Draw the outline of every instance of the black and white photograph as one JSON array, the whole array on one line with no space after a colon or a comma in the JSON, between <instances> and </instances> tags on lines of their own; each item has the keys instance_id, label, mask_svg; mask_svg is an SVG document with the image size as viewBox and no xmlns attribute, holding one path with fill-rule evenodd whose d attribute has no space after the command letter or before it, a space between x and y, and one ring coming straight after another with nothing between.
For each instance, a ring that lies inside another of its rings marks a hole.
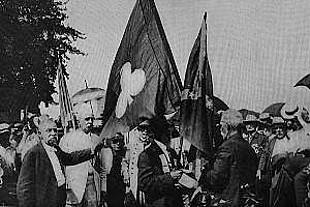
<instances>
[{"instance_id":1,"label":"black and white photograph","mask_svg":"<svg viewBox=\"0 0 310 207\"><path fill-rule=\"evenodd\" d=\"M310 0L304 0L123 0L0 0L0 206L7 207L310 207Z\"/></svg>"}]
</instances>

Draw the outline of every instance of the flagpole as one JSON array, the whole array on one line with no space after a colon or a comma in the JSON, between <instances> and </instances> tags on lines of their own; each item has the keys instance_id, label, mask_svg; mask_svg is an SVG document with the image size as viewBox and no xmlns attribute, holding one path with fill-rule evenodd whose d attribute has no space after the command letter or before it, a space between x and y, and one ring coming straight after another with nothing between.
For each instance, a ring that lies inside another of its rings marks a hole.
<instances>
[{"instance_id":1,"label":"flagpole","mask_svg":"<svg viewBox=\"0 0 310 207\"><path fill-rule=\"evenodd\" d=\"M64 134L68 133L67 132L66 127L68 124L68 122L66 122L66 117L69 115L70 120L72 121L72 126L74 131L76 128L76 126L73 114L73 109L72 105L65 80L65 79L62 68L62 59L60 55L59 54L58 72L58 76L59 94L59 99L60 111L60 115L64 129Z\"/></svg>"}]
</instances>

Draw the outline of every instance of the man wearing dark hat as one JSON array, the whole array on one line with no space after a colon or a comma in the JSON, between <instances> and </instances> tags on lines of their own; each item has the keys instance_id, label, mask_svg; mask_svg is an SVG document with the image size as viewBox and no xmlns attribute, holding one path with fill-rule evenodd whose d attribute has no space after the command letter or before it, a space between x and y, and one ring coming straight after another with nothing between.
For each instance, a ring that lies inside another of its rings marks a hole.
<instances>
[{"instance_id":1,"label":"man wearing dark hat","mask_svg":"<svg viewBox=\"0 0 310 207\"><path fill-rule=\"evenodd\" d=\"M268 138L264 135L257 132L258 127L260 123L258 119L253 115L249 114L251 115L247 115L245 120L243 122L245 125L247 133L246 134L244 137L248 142L254 150L257 155L258 160L259 160L263 150L266 145L268 141Z\"/></svg>"},{"instance_id":2,"label":"man wearing dark hat","mask_svg":"<svg viewBox=\"0 0 310 207\"><path fill-rule=\"evenodd\" d=\"M169 158L169 154L166 149L166 146L155 139L154 134L154 124L152 124L152 121L146 120L143 124L138 125L138 130L142 132L140 139L142 139L146 144L145 150L139 155L138 162L138 187L145 195L145 201L148 207L179 207L183 206L181 193L179 191L176 187L177 182L181 176L181 171L171 169L171 162Z\"/></svg>"},{"instance_id":3,"label":"man wearing dark hat","mask_svg":"<svg viewBox=\"0 0 310 207\"><path fill-rule=\"evenodd\" d=\"M267 138L267 142L260 157L257 171L256 176L257 180L256 181L256 189L257 197L261 199L263 206L268 206L269 198L270 179L271 179L267 172L265 159L266 153L263 151L265 151L269 141L275 136L272 132L272 118L269 113L263 113L259 115L259 127L258 127L262 134Z\"/></svg>"},{"instance_id":4,"label":"man wearing dark hat","mask_svg":"<svg viewBox=\"0 0 310 207\"><path fill-rule=\"evenodd\" d=\"M286 171L283 171L283 165L291 151L292 146L294 141L287 136L287 131L286 124L282 117L273 117L273 123L274 137L271 139L266 147L265 153L262 156L261 161L264 163L267 174L271 183L270 192L270 199L269 204L272 206L294 206L294 193L291 188L285 187L282 186L285 185L290 186L289 181L290 180Z\"/></svg>"},{"instance_id":5,"label":"man wearing dark hat","mask_svg":"<svg viewBox=\"0 0 310 207\"><path fill-rule=\"evenodd\" d=\"M269 113L263 113L259 115L259 127L266 138L267 140L265 146L264 145L264 149L265 151L268 144L270 140L271 141L275 135L272 132L272 118ZM263 157L265 153L263 152L259 160L259 162L257 176L260 180L261 178L261 174L266 172L265 165L265 158L261 158Z\"/></svg>"}]
</instances>

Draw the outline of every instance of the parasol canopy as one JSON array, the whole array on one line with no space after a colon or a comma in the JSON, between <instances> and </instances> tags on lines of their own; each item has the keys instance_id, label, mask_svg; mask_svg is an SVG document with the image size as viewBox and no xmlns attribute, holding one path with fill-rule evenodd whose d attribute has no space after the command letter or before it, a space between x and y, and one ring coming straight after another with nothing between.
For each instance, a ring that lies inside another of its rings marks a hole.
<instances>
[{"instance_id":1,"label":"parasol canopy","mask_svg":"<svg viewBox=\"0 0 310 207\"><path fill-rule=\"evenodd\" d=\"M276 117L280 117L281 115L281 110L285 103L281 102L277 103L275 103L269 106L265 109L264 109L262 113L268 113L272 116Z\"/></svg>"}]
</instances>

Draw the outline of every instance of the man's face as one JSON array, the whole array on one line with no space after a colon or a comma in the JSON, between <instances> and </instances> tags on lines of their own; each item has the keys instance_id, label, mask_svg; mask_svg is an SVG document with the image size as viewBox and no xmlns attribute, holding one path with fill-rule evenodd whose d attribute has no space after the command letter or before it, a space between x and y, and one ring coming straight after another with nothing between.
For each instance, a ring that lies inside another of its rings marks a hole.
<instances>
[{"instance_id":1,"label":"man's face","mask_svg":"<svg viewBox=\"0 0 310 207\"><path fill-rule=\"evenodd\" d=\"M281 139L285 137L285 130L284 126L280 125L276 125L274 126L275 136L279 139Z\"/></svg>"},{"instance_id":2,"label":"man's face","mask_svg":"<svg viewBox=\"0 0 310 207\"><path fill-rule=\"evenodd\" d=\"M117 134L115 138L111 140L111 146L115 151L119 151L119 150L123 149L124 145L123 147L124 143L123 145L123 138L118 135Z\"/></svg>"},{"instance_id":3,"label":"man's face","mask_svg":"<svg viewBox=\"0 0 310 207\"><path fill-rule=\"evenodd\" d=\"M309 112L305 109L304 108L301 114L302 119L307 123L310 123L310 119Z\"/></svg>"},{"instance_id":4,"label":"man's face","mask_svg":"<svg viewBox=\"0 0 310 207\"><path fill-rule=\"evenodd\" d=\"M50 120L48 121L47 121L40 126L39 125L39 129L41 136L43 142L50 146L54 146L58 145L57 127L55 122L54 122Z\"/></svg>"},{"instance_id":5,"label":"man's face","mask_svg":"<svg viewBox=\"0 0 310 207\"><path fill-rule=\"evenodd\" d=\"M137 129L139 133L139 140L142 142L149 142L150 138L150 132L151 134L150 127L149 125L138 125Z\"/></svg>"},{"instance_id":6,"label":"man's face","mask_svg":"<svg viewBox=\"0 0 310 207\"><path fill-rule=\"evenodd\" d=\"M86 133L89 133L91 130L93 126L94 119L95 118L91 116L87 116L83 118L80 118L80 122L82 130Z\"/></svg>"},{"instance_id":7,"label":"man's face","mask_svg":"<svg viewBox=\"0 0 310 207\"><path fill-rule=\"evenodd\" d=\"M250 124L246 124L246 128L247 132L251 133L255 131L256 129L256 124L254 123L248 123Z\"/></svg>"},{"instance_id":8,"label":"man's face","mask_svg":"<svg viewBox=\"0 0 310 207\"><path fill-rule=\"evenodd\" d=\"M267 137L271 136L272 132L272 129L269 127L265 127L263 131L263 135L265 135Z\"/></svg>"},{"instance_id":9,"label":"man's face","mask_svg":"<svg viewBox=\"0 0 310 207\"><path fill-rule=\"evenodd\" d=\"M221 125L220 130L222 136L225 141L227 138L227 136L229 132L229 128L227 123L221 121L220 124Z\"/></svg>"}]
</instances>

